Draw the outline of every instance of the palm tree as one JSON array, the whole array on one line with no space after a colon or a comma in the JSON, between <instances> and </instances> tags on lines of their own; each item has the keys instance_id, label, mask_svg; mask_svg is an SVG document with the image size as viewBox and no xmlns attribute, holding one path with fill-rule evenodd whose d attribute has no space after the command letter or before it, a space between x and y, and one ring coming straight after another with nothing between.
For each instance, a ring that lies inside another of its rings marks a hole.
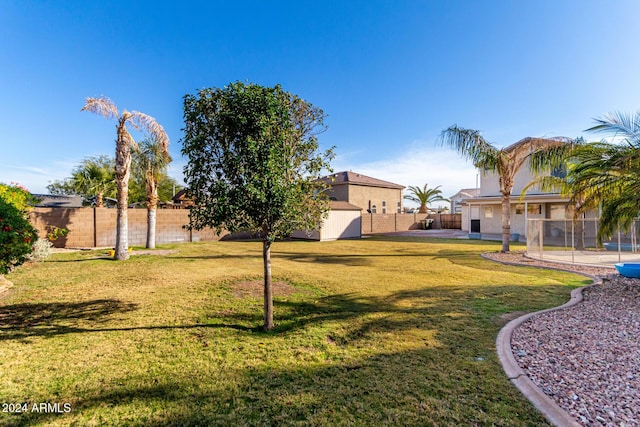
<instances>
[{"instance_id":1,"label":"palm tree","mask_svg":"<svg viewBox=\"0 0 640 427\"><path fill-rule=\"evenodd\" d=\"M605 138L601 142L588 144L576 153L576 163L570 174L574 192L586 192L585 201L589 206L601 206L600 226L598 232L598 242L610 237L620 229L627 231L640 214L640 111L634 114L616 113L606 115L603 119L596 119L597 125L586 130L607 135L610 139Z\"/></svg>"},{"instance_id":2,"label":"palm tree","mask_svg":"<svg viewBox=\"0 0 640 427\"><path fill-rule=\"evenodd\" d=\"M82 195L86 198L93 196L96 198L96 207L104 207L103 201L104 196L112 193L115 189L115 176L113 168L113 160L105 156L87 159L72 173L71 182L76 192Z\"/></svg>"},{"instance_id":3,"label":"palm tree","mask_svg":"<svg viewBox=\"0 0 640 427\"><path fill-rule=\"evenodd\" d=\"M143 176L146 190L147 224L147 231L146 248L155 248L156 212L159 198L158 195L158 185L168 165L172 160L165 146L163 147L154 140L147 138L138 144L138 150L134 151L134 164L139 173Z\"/></svg>"},{"instance_id":4,"label":"palm tree","mask_svg":"<svg viewBox=\"0 0 640 427\"><path fill-rule=\"evenodd\" d=\"M99 156L86 158L77 166L73 170L70 177L48 184L47 189L53 194L73 194L83 196L85 200L95 198L96 207L103 207L103 201L105 196L110 197L114 197L116 188L115 181L114 160L108 156Z\"/></svg>"},{"instance_id":5,"label":"palm tree","mask_svg":"<svg viewBox=\"0 0 640 427\"><path fill-rule=\"evenodd\" d=\"M128 184L131 172L131 148L137 144L127 129L127 125L151 135L158 144L166 149L169 143L168 137L163 128L154 118L138 111L131 111L123 110L120 114L114 103L104 96L99 98L87 98L84 106L80 111L89 111L110 119L117 120L116 158L115 170L117 193L117 222L115 260L125 260L129 258L128 247L128 217L127 213L128 197Z\"/></svg>"},{"instance_id":6,"label":"palm tree","mask_svg":"<svg viewBox=\"0 0 640 427\"><path fill-rule=\"evenodd\" d=\"M418 213L427 213L427 205L437 201L444 201L448 202L450 201L442 196L442 191L438 189L442 186L439 185L432 189L428 188L428 184L425 184L421 189L417 186L409 186L408 191L413 194L404 195L404 199L412 201L420 205Z\"/></svg>"},{"instance_id":7,"label":"palm tree","mask_svg":"<svg viewBox=\"0 0 640 427\"><path fill-rule=\"evenodd\" d=\"M499 149L485 140L477 130L466 129L453 125L442 132L440 139L441 143L454 149L462 156L473 162L474 166L484 171L490 171L498 174L501 198L502 218L502 252L507 252L511 249L509 244L511 231L510 224L510 213L511 193L513 189L515 175L528 160L532 172L536 173L558 164L566 151L572 140L562 137L550 138L537 138L527 137L507 147Z\"/></svg>"}]
</instances>

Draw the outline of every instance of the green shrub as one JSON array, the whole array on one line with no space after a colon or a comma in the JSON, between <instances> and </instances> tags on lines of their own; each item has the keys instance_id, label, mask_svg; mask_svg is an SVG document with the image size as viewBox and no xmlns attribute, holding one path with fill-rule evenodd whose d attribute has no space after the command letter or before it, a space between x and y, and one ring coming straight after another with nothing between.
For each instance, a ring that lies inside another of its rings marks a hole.
<instances>
[{"instance_id":1,"label":"green shrub","mask_svg":"<svg viewBox=\"0 0 640 427\"><path fill-rule=\"evenodd\" d=\"M19 211L24 213L28 211L31 207L37 203L39 199L31 194L26 188L16 183L9 185L0 182L0 199L2 199L8 203L16 207Z\"/></svg>"},{"instance_id":2,"label":"green shrub","mask_svg":"<svg viewBox=\"0 0 640 427\"><path fill-rule=\"evenodd\" d=\"M45 259L49 258L52 252L53 244L50 240L46 239L39 238L32 246L32 252L28 257L33 261L40 262L45 260Z\"/></svg>"},{"instance_id":3,"label":"green shrub","mask_svg":"<svg viewBox=\"0 0 640 427\"><path fill-rule=\"evenodd\" d=\"M13 204L0 197L0 274L5 274L10 272L14 268L24 263L28 258L32 251L32 245L37 239L37 235L36 231L27 218L25 212L20 210Z\"/></svg>"}]
</instances>

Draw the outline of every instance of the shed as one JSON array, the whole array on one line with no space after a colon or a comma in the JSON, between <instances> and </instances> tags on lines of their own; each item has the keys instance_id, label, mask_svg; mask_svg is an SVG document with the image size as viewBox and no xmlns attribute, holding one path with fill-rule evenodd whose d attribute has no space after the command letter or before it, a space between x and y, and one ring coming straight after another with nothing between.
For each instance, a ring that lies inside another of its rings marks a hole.
<instances>
[{"instance_id":1,"label":"shed","mask_svg":"<svg viewBox=\"0 0 640 427\"><path fill-rule=\"evenodd\" d=\"M319 230L305 231L299 230L292 232L292 238L325 241L352 238L360 238L362 229L361 220L361 208L347 202L339 201L330 201L330 209L327 216Z\"/></svg>"}]
</instances>

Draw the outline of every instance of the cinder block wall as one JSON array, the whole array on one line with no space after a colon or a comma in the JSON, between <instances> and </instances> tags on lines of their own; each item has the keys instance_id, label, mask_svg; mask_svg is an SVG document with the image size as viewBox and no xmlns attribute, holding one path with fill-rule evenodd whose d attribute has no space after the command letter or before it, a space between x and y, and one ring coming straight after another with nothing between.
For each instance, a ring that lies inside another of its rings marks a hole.
<instances>
[{"instance_id":1,"label":"cinder block wall","mask_svg":"<svg viewBox=\"0 0 640 427\"><path fill-rule=\"evenodd\" d=\"M362 214L362 234L369 234L402 231L419 228L419 220L423 219L427 216L423 214Z\"/></svg>"},{"instance_id":2,"label":"cinder block wall","mask_svg":"<svg viewBox=\"0 0 640 427\"><path fill-rule=\"evenodd\" d=\"M102 247L115 247L117 213L115 209L85 207L87 208L34 208L30 214L31 220L40 237L46 237L48 225L69 229L69 233L54 242L55 247L79 248ZM227 233L217 236L214 229L207 229L199 231L190 231L185 228L189 221L189 211L181 209L159 209L156 213L156 244L196 241L217 241ZM145 245L147 228L147 209L128 209L128 244L138 246Z\"/></svg>"}]
</instances>

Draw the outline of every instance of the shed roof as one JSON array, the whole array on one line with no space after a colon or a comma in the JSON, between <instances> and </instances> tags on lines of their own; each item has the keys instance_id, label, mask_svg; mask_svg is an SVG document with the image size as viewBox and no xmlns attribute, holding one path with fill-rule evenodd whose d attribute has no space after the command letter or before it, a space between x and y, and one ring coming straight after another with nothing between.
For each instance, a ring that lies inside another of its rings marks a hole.
<instances>
[{"instance_id":1,"label":"shed roof","mask_svg":"<svg viewBox=\"0 0 640 427\"><path fill-rule=\"evenodd\" d=\"M322 178L323 181L332 186L343 185L358 185L396 189L404 189L404 186L386 181L371 177L350 171L344 171L342 172L338 172Z\"/></svg>"},{"instance_id":2,"label":"shed roof","mask_svg":"<svg viewBox=\"0 0 640 427\"><path fill-rule=\"evenodd\" d=\"M330 209L333 210L351 211L353 210L362 211L362 208L359 207L344 201L330 201Z\"/></svg>"}]
</instances>

